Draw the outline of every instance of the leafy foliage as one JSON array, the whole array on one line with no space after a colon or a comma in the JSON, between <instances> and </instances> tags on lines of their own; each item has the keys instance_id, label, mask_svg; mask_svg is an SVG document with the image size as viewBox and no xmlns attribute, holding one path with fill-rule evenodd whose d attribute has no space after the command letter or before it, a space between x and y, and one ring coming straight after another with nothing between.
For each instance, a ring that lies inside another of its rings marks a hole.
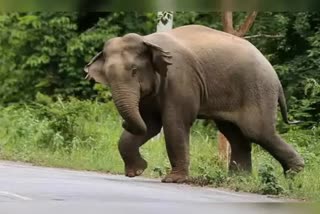
<instances>
[{"instance_id":1,"label":"leafy foliage","mask_svg":"<svg viewBox=\"0 0 320 214\"><path fill-rule=\"evenodd\" d=\"M270 164L264 164L259 170L259 175L261 179L261 185L260 189L261 193L266 194L277 195L283 192L284 190L284 189L279 183L275 174L275 170L273 166Z\"/></svg>"},{"instance_id":2,"label":"leafy foliage","mask_svg":"<svg viewBox=\"0 0 320 214\"><path fill-rule=\"evenodd\" d=\"M0 76L0 95L3 99L0 101L5 104L19 102L31 101L35 99L35 95L39 92L49 95L58 95L67 96L71 95L84 98L95 97L97 93L89 82L84 80L83 67L98 50L102 48L104 41L116 36L133 31L143 33L149 33L154 23L146 20L152 20L150 13L143 17L131 12L128 16L124 13L88 14L95 17L98 21L91 26L86 26L82 23L78 23L80 14L75 13L12 13L0 15L0 51L5 54L1 55ZM145 25L140 25L139 22L144 22L147 21ZM132 27L134 26L141 26L140 28ZM119 23L124 23L120 27Z\"/></svg>"}]
</instances>

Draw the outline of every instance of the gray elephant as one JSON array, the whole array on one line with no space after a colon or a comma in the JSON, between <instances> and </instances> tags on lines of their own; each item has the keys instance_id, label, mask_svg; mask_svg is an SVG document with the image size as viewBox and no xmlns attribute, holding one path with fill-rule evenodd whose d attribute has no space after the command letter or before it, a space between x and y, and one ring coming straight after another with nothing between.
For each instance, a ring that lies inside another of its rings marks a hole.
<instances>
[{"instance_id":1,"label":"gray elephant","mask_svg":"<svg viewBox=\"0 0 320 214\"><path fill-rule=\"evenodd\" d=\"M251 171L251 149L252 143L258 144L271 154L282 165L284 172L288 170L301 171L305 165L301 156L276 133L276 124L277 106L279 102L283 120L289 124L283 89L276 73L272 66L256 47L247 41L229 34L199 25L189 25L176 28L167 32L155 33L145 36L131 33L124 36L111 39L106 42L102 51L95 56L85 68L89 78L93 78L97 82L109 85L116 106L124 121L123 126L124 130L119 141L119 150L125 164L125 175L131 177L141 175L147 166L147 162L140 155L139 148L151 138L159 133L163 126L167 152L172 168L171 172L161 181L181 183L186 181L189 171L189 141L190 129L193 123L197 118L211 120L215 122L219 130L226 136L231 146L230 170L239 170Z\"/></svg>"}]
</instances>

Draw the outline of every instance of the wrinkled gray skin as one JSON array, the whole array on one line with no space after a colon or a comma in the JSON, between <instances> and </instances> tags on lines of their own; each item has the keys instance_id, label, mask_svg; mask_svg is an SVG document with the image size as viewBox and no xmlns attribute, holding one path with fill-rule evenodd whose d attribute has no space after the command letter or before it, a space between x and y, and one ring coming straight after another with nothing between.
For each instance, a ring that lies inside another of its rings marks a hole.
<instances>
[{"instance_id":1,"label":"wrinkled gray skin","mask_svg":"<svg viewBox=\"0 0 320 214\"><path fill-rule=\"evenodd\" d=\"M141 175L147 166L147 162L140 155L138 148L158 133L163 126L167 151L172 168L171 172L161 181L182 183L187 180L189 167L189 141L190 129L196 118L213 120L218 128L227 138L231 145L231 155L230 170L240 170L251 171L251 143L257 143L279 161L285 172L289 170L298 171L303 170L304 162L297 152L278 135L275 127L278 102L284 121L290 123L287 118L286 104L281 84L275 71L269 62L252 44L245 40L220 31L197 25L190 25L177 28L170 31L142 36L135 34L128 34L122 37L113 38L106 42L102 52L97 54L85 68L88 76L96 81L110 86L115 104L124 121L123 126L124 130L119 141L119 150L125 164L125 175L131 177Z\"/></svg>"}]
</instances>

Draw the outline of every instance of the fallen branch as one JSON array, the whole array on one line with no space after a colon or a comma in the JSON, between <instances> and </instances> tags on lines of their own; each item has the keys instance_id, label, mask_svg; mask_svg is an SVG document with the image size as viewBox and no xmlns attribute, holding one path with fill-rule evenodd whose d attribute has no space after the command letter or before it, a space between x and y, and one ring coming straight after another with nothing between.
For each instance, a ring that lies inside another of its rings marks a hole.
<instances>
[{"instance_id":1,"label":"fallen branch","mask_svg":"<svg viewBox=\"0 0 320 214\"><path fill-rule=\"evenodd\" d=\"M263 34L259 34L257 35L246 36L244 37L245 39L258 38L262 37L269 38L282 38L286 36L282 35L278 34L280 35L269 35Z\"/></svg>"}]
</instances>

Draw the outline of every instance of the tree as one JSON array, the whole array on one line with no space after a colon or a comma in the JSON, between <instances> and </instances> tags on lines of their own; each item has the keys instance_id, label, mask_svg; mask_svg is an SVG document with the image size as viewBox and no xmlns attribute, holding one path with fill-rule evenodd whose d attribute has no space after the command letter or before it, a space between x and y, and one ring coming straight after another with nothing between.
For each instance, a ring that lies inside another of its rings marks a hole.
<instances>
[{"instance_id":1,"label":"tree","mask_svg":"<svg viewBox=\"0 0 320 214\"><path fill-rule=\"evenodd\" d=\"M227 11L223 13L222 17L223 27L225 32L232 34L239 37L244 37L249 30L252 26L256 18L257 14L257 12L255 11L250 13L246 18L244 22L239 28L238 30L235 30L233 24L233 12Z\"/></svg>"},{"instance_id":2,"label":"tree","mask_svg":"<svg viewBox=\"0 0 320 214\"><path fill-rule=\"evenodd\" d=\"M163 11L165 12L158 12L157 17L157 32L161 32L171 30L173 27L173 12Z\"/></svg>"}]
</instances>

